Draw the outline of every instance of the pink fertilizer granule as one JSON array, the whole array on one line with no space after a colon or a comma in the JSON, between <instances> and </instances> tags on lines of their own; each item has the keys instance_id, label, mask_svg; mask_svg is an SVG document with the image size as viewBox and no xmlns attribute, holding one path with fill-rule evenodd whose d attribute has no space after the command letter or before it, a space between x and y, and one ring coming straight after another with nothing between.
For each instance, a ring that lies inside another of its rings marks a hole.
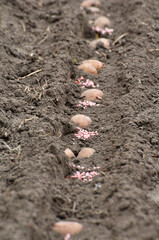
<instances>
[{"instance_id":1,"label":"pink fertilizer granule","mask_svg":"<svg viewBox=\"0 0 159 240\"><path fill-rule=\"evenodd\" d=\"M77 104L77 107L83 107L81 108L86 109L89 105L90 107L94 106L98 106L101 104L96 104L95 102L89 101L83 100L85 101L79 101L79 104Z\"/></svg>"},{"instance_id":2,"label":"pink fertilizer granule","mask_svg":"<svg viewBox=\"0 0 159 240\"><path fill-rule=\"evenodd\" d=\"M95 166L91 168L87 168L82 166L73 164L74 163L69 163L69 166L73 167L73 168L85 170L86 171L79 173L81 172L77 171L70 177L73 179L78 179L84 182L88 181L87 182L93 181L92 180L94 177L99 175L100 174L96 171L94 171L100 169L100 167L99 166ZM69 177L66 178L69 179Z\"/></svg>"},{"instance_id":3,"label":"pink fertilizer granule","mask_svg":"<svg viewBox=\"0 0 159 240\"><path fill-rule=\"evenodd\" d=\"M78 165L72 164L74 163L69 163L69 166L79 169L83 169L81 170L87 169L85 167ZM88 168L87 171L93 171L101 168L97 166L98 167L95 166L93 167L91 168L93 169Z\"/></svg>"},{"instance_id":4,"label":"pink fertilizer granule","mask_svg":"<svg viewBox=\"0 0 159 240\"><path fill-rule=\"evenodd\" d=\"M69 233L67 233L64 238L64 240L71 240L71 234Z\"/></svg>"},{"instance_id":5,"label":"pink fertilizer granule","mask_svg":"<svg viewBox=\"0 0 159 240\"><path fill-rule=\"evenodd\" d=\"M80 173L79 171L76 171L73 176L70 177L73 179L78 179L84 182L88 181L88 182L92 181L92 180L94 177L99 175L99 173L95 171L88 172L84 172Z\"/></svg>"},{"instance_id":6,"label":"pink fertilizer granule","mask_svg":"<svg viewBox=\"0 0 159 240\"><path fill-rule=\"evenodd\" d=\"M78 78L75 82L77 84L83 86L80 88L91 87L96 88L94 87L99 87L99 84L94 84L94 82L88 79L84 82L84 78L82 76Z\"/></svg>"},{"instance_id":7,"label":"pink fertilizer granule","mask_svg":"<svg viewBox=\"0 0 159 240\"><path fill-rule=\"evenodd\" d=\"M75 136L79 139L81 139L85 140L91 137L92 136L98 135L98 132L96 131L88 131L78 127L77 130L78 128L78 132L75 134L73 135Z\"/></svg>"},{"instance_id":8,"label":"pink fertilizer granule","mask_svg":"<svg viewBox=\"0 0 159 240\"><path fill-rule=\"evenodd\" d=\"M112 35L112 34L114 30L114 29L109 28L105 27L107 28L94 27L93 25L92 29L99 33L101 33L103 36L106 32L107 33L110 35Z\"/></svg>"}]
</instances>

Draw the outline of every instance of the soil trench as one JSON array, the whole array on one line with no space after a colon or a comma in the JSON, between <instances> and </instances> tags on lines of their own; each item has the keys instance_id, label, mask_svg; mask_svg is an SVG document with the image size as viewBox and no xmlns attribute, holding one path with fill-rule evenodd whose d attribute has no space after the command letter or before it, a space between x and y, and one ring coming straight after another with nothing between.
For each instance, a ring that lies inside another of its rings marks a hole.
<instances>
[{"instance_id":1,"label":"soil trench","mask_svg":"<svg viewBox=\"0 0 159 240\"><path fill-rule=\"evenodd\" d=\"M72 236L71 240L159 240L159 230L159 106L159 0L101 0L100 12L93 14L80 7L81 1L69 0L0 0L0 57L1 61L0 84L0 240L46 240L63 239L63 235L53 232L52 227L55 222L63 220L80 222L83 226L83 230L76 236ZM113 33L104 35L111 40L111 46L109 50L99 44L95 50L90 47L90 42L101 36L92 29L92 23L100 15L106 16L111 20ZM104 97L95 100L96 105L84 108L80 105L83 100L80 96L82 92L93 87L78 85L88 79L93 82L96 88L103 91ZM70 119L77 114L83 114L89 116L93 122L84 130L94 135L85 140L77 138L78 128ZM98 75L92 75L77 68L86 59L96 59L104 63L104 68L98 71ZM87 177L92 172L97 175L90 181L83 181L72 177L77 172L87 172ZM91 157L80 159L76 157L83 147L93 148L95 152ZM66 148L70 148L75 156L70 160L64 152ZM83 76L83 80L78 79Z\"/></svg>"}]
</instances>

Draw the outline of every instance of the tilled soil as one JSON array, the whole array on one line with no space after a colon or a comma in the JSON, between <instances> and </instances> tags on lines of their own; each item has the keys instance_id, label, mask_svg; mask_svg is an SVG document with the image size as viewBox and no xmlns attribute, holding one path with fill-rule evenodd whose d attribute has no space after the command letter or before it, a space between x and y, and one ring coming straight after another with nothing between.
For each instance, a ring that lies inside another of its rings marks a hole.
<instances>
[{"instance_id":1,"label":"tilled soil","mask_svg":"<svg viewBox=\"0 0 159 240\"><path fill-rule=\"evenodd\" d=\"M62 220L71 220L83 223L83 229L79 235L71 237L80 240L155 240L159 239L159 106L159 0L101 0L101 11L98 15L88 13L80 8L80 1L69 0L0 0L0 52L1 60L0 83L0 140L0 240L43 240L64 239L59 234L52 231L52 227L55 222ZM97 51L90 48L89 42L97 37L90 24L99 15L104 15L110 18L114 31L112 35L107 37L113 42L120 36L125 35L107 50L99 46ZM83 89L75 82L80 76L93 81L104 93L103 99L95 101L100 105L85 108L77 107ZM93 123L85 130L90 131L97 131L98 135L92 136L86 140L76 138L77 126L69 119L77 113L91 117ZM98 59L106 65L97 75L87 74L77 68L81 61L92 58ZM96 152L91 157L80 160L67 158L64 151L68 147L77 155L83 146L94 148ZM94 167L101 167L95 171L99 174L90 182L72 178L76 171L85 171ZM78 169L78 165L83 166L86 170Z\"/></svg>"}]
</instances>

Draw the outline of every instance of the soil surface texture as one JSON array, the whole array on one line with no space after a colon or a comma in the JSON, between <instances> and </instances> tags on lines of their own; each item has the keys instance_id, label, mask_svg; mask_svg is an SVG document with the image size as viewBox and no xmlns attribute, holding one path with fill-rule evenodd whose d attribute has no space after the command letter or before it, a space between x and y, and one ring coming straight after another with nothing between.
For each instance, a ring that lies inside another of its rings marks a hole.
<instances>
[{"instance_id":1,"label":"soil surface texture","mask_svg":"<svg viewBox=\"0 0 159 240\"><path fill-rule=\"evenodd\" d=\"M81 0L0 0L0 145L0 240L61 240L65 237L52 230L54 224L59 221L76 221L83 225L82 231L76 235L71 236L71 240L159 240L159 0L101 0L98 13L91 13L89 9L81 9ZM81 92L93 88L90 81L99 89L103 91L104 96L93 101L94 106L82 107ZM95 76L77 68L86 59L95 59L104 63L104 68L100 69ZM99 16L105 16L109 18L112 24L103 36L92 28L94 20ZM92 123L83 130L70 119L77 114L84 114L91 118ZM91 48L90 42L102 36L110 39L111 45L109 49L104 48L102 44L98 44L96 49ZM94 154L88 158L77 158L78 154L83 147L89 147L95 150ZM64 152L66 148L70 148L74 154L74 158L68 158ZM80 132L84 134L87 139L81 138ZM86 81L90 86L84 86Z\"/></svg>"}]
</instances>

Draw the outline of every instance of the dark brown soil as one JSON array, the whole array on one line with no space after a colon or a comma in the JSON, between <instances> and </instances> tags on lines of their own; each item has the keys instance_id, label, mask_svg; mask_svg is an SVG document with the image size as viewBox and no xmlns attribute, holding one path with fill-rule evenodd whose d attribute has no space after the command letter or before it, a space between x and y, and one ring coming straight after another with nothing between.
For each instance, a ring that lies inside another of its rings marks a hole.
<instances>
[{"instance_id":1,"label":"dark brown soil","mask_svg":"<svg viewBox=\"0 0 159 240\"><path fill-rule=\"evenodd\" d=\"M112 22L114 32L110 38L113 41L124 33L129 33L108 50L99 48L97 53L89 47L89 41L95 39L95 34L91 29L89 21L96 17L81 11L79 0L1 0L0 5L0 99L0 232L0 240L45 240L64 239L60 235L52 231L53 224L60 220L74 220L83 224L83 231L71 239L92 240L159 240L159 0L101 0L102 4L101 11L103 15L108 15ZM71 178L76 170L69 166L69 160L65 155L64 151L68 146L77 154L82 147L92 147L97 151L91 158L78 161L74 159L70 162L90 168L94 166L100 166L99 175L90 182L85 183ZM99 106L89 107L84 110L76 106L83 90L74 82L80 76L84 76L99 84L99 89L104 90L104 97ZM87 140L78 140L74 135L77 131L76 126L69 120L75 113L81 113L90 116L93 122L88 129L92 131L98 131L99 135L92 137ZM77 70L77 64L89 58L100 59L106 65L95 77Z\"/></svg>"}]
</instances>

